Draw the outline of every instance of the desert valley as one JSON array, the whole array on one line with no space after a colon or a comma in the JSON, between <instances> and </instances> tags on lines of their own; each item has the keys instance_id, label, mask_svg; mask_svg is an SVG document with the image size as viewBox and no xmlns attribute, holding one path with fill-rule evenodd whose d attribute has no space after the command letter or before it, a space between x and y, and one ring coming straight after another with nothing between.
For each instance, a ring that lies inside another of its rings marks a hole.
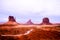
<instances>
[{"instance_id":1,"label":"desert valley","mask_svg":"<svg viewBox=\"0 0 60 40\"><path fill-rule=\"evenodd\" d=\"M60 23L51 23L49 19L50 18L45 17L47 18L43 18L42 23L38 24L34 24L30 19L27 23L23 24L17 23L14 17L13 16L9 16L8 19L8 21L4 23L1 24L0 22L0 40L60 40Z\"/></svg>"}]
</instances>

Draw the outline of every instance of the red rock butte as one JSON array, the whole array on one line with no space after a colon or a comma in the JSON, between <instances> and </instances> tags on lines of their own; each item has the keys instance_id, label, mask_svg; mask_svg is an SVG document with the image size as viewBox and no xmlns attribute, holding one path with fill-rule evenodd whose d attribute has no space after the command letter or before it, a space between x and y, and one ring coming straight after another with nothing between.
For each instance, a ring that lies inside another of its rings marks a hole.
<instances>
[{"instance_id":1,"label":"red rock butte","mask_svg":"<svg viewBox=\"0 0 60 40\"><path fill-rule=\"evenodd\" d=\"M2 25L18 25L19 23L18 24L13 16L9 16L8 19L9 20L5 23L1 24Z\"/></svg>"},{"instance_id":2,"label":"red rock butte","mask_svg":"<svg viewBox=\"0 0 60 40\"><path fill-rule=\"evenodd\" d=\"M9 18L9 21L16 22L15 18L13 16L9 16L8 20Z\"/></svg>"},{"instance_id":3,"label":"red rock butte","mask_svg":"<svg viewBox=\"0 0 60 40\"><path fill-rule=\"evenodd\" d=\"M5 23L7 24L11 24L16 25L20 23L17 23L14 17L15 16L9 16L8 18L8 22Z\"/></svg>"},{"instance_id":4,"label":"red rock butte","mask_svg":"<svg viewBox=\"0 0 60 40\"><path fill-rule=\"evenodd\" d=\"M51 25L53 23L50 23L49 18L45 17L44 19L43 17L43 20L41 24Z\"/></svg>"}]
</instances>

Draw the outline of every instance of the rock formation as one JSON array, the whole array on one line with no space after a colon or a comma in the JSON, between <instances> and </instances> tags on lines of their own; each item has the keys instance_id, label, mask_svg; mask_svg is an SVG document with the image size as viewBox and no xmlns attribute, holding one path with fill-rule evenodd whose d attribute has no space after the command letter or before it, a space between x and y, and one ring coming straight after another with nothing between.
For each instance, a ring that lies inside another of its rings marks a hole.
<instances>
[{"instance_id":1,"label":"rock formation","mask_svg":"<svg viewBox=\"0 0 60 40\"><path fill-rule=\"evenodd\" d=\"M15 18L13 16L9 16L8 20L9 18L9 21L16 22Z\"/></svg>"},{"instance_id":2,"label":"rock formation","mask_svg":"<svg viewBox=\"0 0 60 40\"><path fill-rule=\"evenodd\" d=\"M8 25L12 24L10 25L16 25L20 23L17 23L14 17L13 16L9 16L8 18L8 22L5 24L10 24Z\"/></svg>"},{"instance_id":3,"label":"rock formation","mask_svg":"<svg viewBox=\"0 0 60 40\"><path fill-rule=\"evenodd\" d=\"M0 25L1 26L12 26L19 25L19 22L18 24L13 16L9 16L8 19L8 21Z\"/></svg>"},{"instance_id":4,"label":"rock formation","mask_svg":"<svg viewBox=\"0 0 60 40\"><path fill-rule=\"evenodd\" d=\"M31 19L25 24L33 24L31 20Z\"/></svg>"},{"instance_id":5,"label":"rock formation","mask_svg":"<svg viewBox=\"0 0 60 40\"><path fill-rule=\"evenodd\" d=\"M43 17L43 20L41 24L51 25L50 21L49 23L49 18L45 17L44 19Z\"/></svg>"}]
</instances>

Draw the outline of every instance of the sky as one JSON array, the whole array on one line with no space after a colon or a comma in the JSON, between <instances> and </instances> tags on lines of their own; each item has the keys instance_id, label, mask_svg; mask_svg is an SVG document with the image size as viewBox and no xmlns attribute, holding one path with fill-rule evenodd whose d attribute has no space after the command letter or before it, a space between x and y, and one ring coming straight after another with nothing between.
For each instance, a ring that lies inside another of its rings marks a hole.
<instances>
[{"instance_id":1,"label":"sky","mask_svg":"<svg viewBox=\"0 0 60 40\"><path fill-rule=\"evenodd\" d=\"M0 0L0 22L4 22L8 21L8 16L14 16L15 17L17 22L25 23L26 22L30 19L31 19L33 23L39 23L43 21L41 20L45 17L47 17L51 20L49 21L55 23L60 23L60 0Z\"/></svg>"}]
</instances>

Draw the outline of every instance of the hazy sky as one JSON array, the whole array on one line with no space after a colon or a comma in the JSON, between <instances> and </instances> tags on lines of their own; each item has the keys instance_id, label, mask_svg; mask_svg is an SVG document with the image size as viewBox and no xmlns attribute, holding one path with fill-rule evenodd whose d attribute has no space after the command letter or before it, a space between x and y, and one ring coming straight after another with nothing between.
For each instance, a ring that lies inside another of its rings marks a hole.
<instances>
[{"instance_id":1,"label":"hazy sky","mask_svg":"<svg viewBox=\"0 0 60 40\"><path fill-rule=\"evenodd\" d=\"M32 22L37 23L35 22L40 23L42 20L42 18L47 17L49 18L51 22L60 22L60 0L0 0L0 22L5 22L9 19L7 19L9 15L11 15L15 17L18 23L19 22L26 22L30 19L32 19Z\"/></svg>"}]
</instances>

